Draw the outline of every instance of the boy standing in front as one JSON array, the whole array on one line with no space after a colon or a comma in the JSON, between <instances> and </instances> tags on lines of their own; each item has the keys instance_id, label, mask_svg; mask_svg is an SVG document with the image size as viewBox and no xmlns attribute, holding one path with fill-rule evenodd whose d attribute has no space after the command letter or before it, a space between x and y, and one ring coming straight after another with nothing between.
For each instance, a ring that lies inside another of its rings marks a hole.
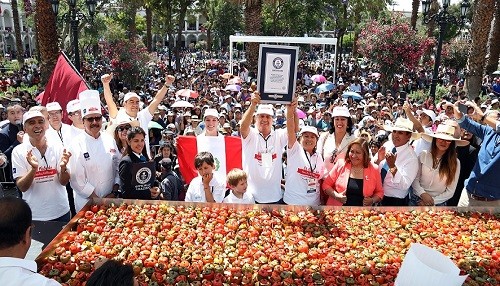
<instances>
[{"instance_id":1,"label":"boy standing in front","mask_svg":"<svg viewBox=\"0 0 500 286\"><path fill-rule=\"evenodd\" d=\"M248 184L247 183L247 175L242 169L235 168L230 171L227 175L227 182L230 188L230 193L224 198L223 202L226 203L249 204L254 204L255 202L253 197L250 193L246 192Z\"/></svg>"},{"instance_id":2,"label":"boy standing in front","mask_svg":"<svg viewBox=\"0 0 500 286\"><path fill-rule=\"evenodd\" d=\"M209 152L201 152L196 155L194 165L200 175L192 180L186 193L185 202L222 202L225 194L225 183L223 179L214 176L215 162L213 155Z\"/></svg>"}]
</instances>

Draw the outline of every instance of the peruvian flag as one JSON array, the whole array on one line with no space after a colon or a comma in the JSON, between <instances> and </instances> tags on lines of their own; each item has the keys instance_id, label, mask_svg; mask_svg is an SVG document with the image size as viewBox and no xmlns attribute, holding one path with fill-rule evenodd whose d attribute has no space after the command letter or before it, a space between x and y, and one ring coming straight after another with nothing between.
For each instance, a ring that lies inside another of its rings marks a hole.
<instances>
[{"instance_id":1,"label":"peruvian flag","mask_svg":"<svg viewBox=\"0 0 500 286\"><path fill-rule=\"evenodd\" d=\"M89 89L88 85L80 74L69 60L65 54L62 51L59 56L55 67L46 85L43 93L41 93L37 99L41 101L41 105L45 106L47 103L54 102L58 102L63 109L63 122L71 125L71 121L67 118L66 106L69 101L78 98L79 92Z\"/></svg>"},{"instance_id":2,"label":"peruvian flag","mask_svg":"<svg viewBox=\"0 0 500 286\"><path fill-rule=\"evenodd\" d=\"M220 174L224 179L228 172L234 168L242 168L242 143L240 137L228 136L179 136L177 140L177 153L180 170L186 184L189 184L194 177L198 176L198 172L194 166L194 161L195 157L199 152L206 151L210 152L214 156L215 162L215 173Z\"/></svg>"}]
</instances>

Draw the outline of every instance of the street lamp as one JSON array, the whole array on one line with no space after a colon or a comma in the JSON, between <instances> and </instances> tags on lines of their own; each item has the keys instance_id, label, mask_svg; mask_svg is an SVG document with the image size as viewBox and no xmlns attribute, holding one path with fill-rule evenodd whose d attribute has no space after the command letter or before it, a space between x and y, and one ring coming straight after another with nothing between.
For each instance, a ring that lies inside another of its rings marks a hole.
<instances>
[{"instance_id":1,"label":"street lamp","mask_svg":"<svg viewBox=\"0 0 500 286\"><path fill-rule=\"evenodd\" d=\"M69 7L69 13L64 15L63 14L63 18L70 22L72 35L73 39L74 59L74 65L77 70L80 71L80 60L78 39L78 28L80 20L86 16L78 10L76 6L78 0L67 0ZM97 0L86 0L86 3L90 17L90 21L92 21L96 11ZM60 0L50 0L51 5L54 13L57 19L59 8Z\"/></svg>"},{"instance_id":2,"label":"street lamp","mask_svg":"<svg viewBox=\"0 0 500 286\"><path fill-rule=\"evenodd\" d=\"M466 18L470 4L468 0L464 0L461 2L460 13L460 19L448 13L448 8L450 5L450 0L442 0L442 8L437 13L433 15L429 15L430 7L432 3L432 0L422 0L423 16L422 23L427 24L434 19L440 28L439 33L438 44L436 52L435 59L433 74L430 91L430 97L435 98L436 86L437 86L438 78L439 67L441 58L442 44L444 35L446 31L448 24L454 24L460 26L460 27L464 25L466 21Z\"/></svg>"}]
</instances>

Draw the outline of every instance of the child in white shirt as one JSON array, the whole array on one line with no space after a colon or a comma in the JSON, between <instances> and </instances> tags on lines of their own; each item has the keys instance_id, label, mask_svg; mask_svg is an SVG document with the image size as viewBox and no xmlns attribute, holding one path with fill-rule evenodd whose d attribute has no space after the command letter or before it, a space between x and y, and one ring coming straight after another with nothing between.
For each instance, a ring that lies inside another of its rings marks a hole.
<instances>
[{"instance_id":1,"label":"child in white shirt","mask_svg":"<svg viewBox=\"0 0 500 286\"><path fill-rule=\"evenodd\" d=\"M224 203L249 204L254 204L255 200L251 194L246 192L248 184L247 183L247 174L243 170L235 168L230 171L227 175L227 182L230 188L230 192L224 199Z\"/></svg>"},{"instance_id":2,"label":"child in white shirt","mask_svg":"<svg viewBox=\"0 0 500 286\"><path fill-rule=\"evenodd\" d=\"M194 164L196 169L198 170L199 175L190 182L185 198L185 202L222 202L225 192L225 181L214 174L215 166L214 156L209 152L201 152L196 155Z\"/></svg>"}]
</instances>

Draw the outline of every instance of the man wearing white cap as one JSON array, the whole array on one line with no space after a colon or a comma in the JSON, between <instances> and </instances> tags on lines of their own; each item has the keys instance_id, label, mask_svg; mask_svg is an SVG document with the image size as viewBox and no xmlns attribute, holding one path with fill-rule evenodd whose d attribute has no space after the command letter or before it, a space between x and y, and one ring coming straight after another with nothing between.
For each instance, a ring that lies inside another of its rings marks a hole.
<instances>
[{"instance_id":1,"label":"man wearing white cap","mask_svg":"<svg viewBox=\"0 0 500 286\"><path fill-rule=\"evenodd\" d=\"M81 114L80 100L79 99L75 99L68 102L66 109L68 116L68 117L72 122L72 134L76 136L77 135L83 132L84 128L83 120Z\"/></svg>"},{"instance_id":2,"label":"man wearing white cap","mask_svg":"<svg viewBox=\"0 0 500 286\"><path fill-rule=\"evenodd\" d=\"M48 144L46 134L44 115L38 111L29 111L23 115L23 120L24 130L28 137L23 143L15 147L12 153L12 174L18 188L23 194L23 198L28 203L32 210L34 220L48 221L50 220L67 222L70 218L70 210L65 185L69 182L70 176L69 169L67 166L71 153L66 151L60 144Z\"/></svg>"},{"instance_id":3,"label":"man wearing white cap","mask_svg":"<svg viewBox=\"0 0 500 286\"><path fill-rule=\"evenodd\" d=\"M152 119L155 111L163 100L169 88L175 80L175 76L168 75L165 82L159 90L151 103L144 110L140 110L139 106L140 100L140 96L134 92L129 92L124 95L123 104L123 108L118 109L116 104L113 100L112 93L110 87L110 82L113 78L113 74L106 74L101 77L104 90L104 96L108 109L111 122L116 118L119 112L123 112L129 117L131 121L136 119L139 121L141 129L148 130L148 124ZM149 136L145 136L147 154L150 155Z\"/></svg>"},{"instance_id":4,"label":"man wearing white cap","mask_svg":"<svg viewBox=\"0 0 500 286\"><path fill-rule=\"evenodd\" d=\"M48 138L51 143L60 144L65 147L69 147L68 143L71 139L71 129L69 125L62 122L62 108L58 102L51 102L46 105L47 110L49 119L49 128L46 133Z\"/></svg>"},{"instance_id":5,"label":"man wearing white cap","mask_svg":"<svg viewBox=\"0 0 500 286\"><path fill-rule=\"evenodd\" d=\"M251 99L251 104L243 116L240 129L241 133L243 150L242 159L243 168L248 174L248 190L254 197L256 202L269 204L274 203L283 203L282 199L281 182L282 154L287 142L288 138L286 129L272 130L274 110L270 104L261 104L257 107L260 102L260 93L254 92ZM254 114L255 112L255 127L250 127Z\"/></svg>"},{"instance_id":6,"label":"man wearing white cap","mask_svg":"<svg viewBox=\"0 0 500 286\"><path fill-rule=\"evenodd\" d=\"M80 93L81 114L85 128L85 132L73 140L71 152L73 154L70 161L70 167L72 171L71 184L74 191L75 207L77 212L85 205L90 198L97 197L114 197L114 194L118 191L119 185L118 166L119 154L115 141L110 135L105 132L101 132L102 122L102 116L99 95L98 91L92 90L87 90Z\"/></svg>"}]
</instances>

